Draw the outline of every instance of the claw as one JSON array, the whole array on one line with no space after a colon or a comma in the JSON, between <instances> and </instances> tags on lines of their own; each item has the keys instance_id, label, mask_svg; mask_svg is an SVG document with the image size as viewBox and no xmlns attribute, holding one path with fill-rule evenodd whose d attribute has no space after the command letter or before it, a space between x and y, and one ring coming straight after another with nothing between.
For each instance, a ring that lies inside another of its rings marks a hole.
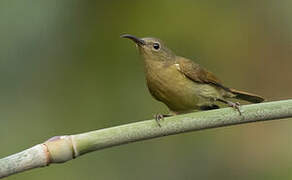
<instances>
[{"instance_id":1,"label":"claw","mask_svg":"<svg viewBox=\"0 0 292 180\"><path fill-rule=\"evenodd\" d=\"M155 114L154 117L156 121L156 123L157 123L160 128L161 126L160 121L164 119L164 116L161 114Z\"/></svg>"},{"instance_id":2,"label":"claw","mask_svg":"<svg viewBox=\"0 0 292 180\"><path fill-rule=\"evenodd\" d=\"M238 102L234 102L236 103L230 102L228 100L228 105L233 108L237 110L241 116L242 114L242 112L240 110L240 103Z\"/></svg>"},{"instance_id":3,"label":"claw","mask_svg":"<svg viewBox=\"0 0 292 180\"><path fill-rule=\"evenodd\" d=\"M161 127L161 126L160 122L165 119L163 118L165 117L169 117L172 115L166 114L167 115L159 114L155 114L154 116L155 120L159 127Z\"/></svg>"}]
</instances>

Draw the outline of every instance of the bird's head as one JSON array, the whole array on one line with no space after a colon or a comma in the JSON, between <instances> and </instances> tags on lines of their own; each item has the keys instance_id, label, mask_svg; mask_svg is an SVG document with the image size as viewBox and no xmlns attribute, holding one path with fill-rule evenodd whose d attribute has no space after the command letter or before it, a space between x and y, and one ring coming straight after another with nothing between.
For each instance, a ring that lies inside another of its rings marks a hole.
<instances>
[{"instance_id":1,"label":"bird's head","mask_svg":"<svg viewBox=\"0 0 292 180\"><path fill-rule=\"evenodd\" d=\"M169 49L168 49L160 39L154 38L152 37L138 38L132 35L126 34L120 36L123 38L127 38L130 39L135 42L138 48L140 53L144 58L145 60L164 61L170 61L175 59L175 54Z\"/></svg>"}]
</instances>

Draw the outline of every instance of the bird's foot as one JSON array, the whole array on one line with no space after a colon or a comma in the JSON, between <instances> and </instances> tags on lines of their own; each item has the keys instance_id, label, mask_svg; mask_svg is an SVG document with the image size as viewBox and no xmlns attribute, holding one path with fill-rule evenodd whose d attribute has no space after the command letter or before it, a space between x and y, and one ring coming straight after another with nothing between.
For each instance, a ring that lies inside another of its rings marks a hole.
<instances>
[{"instance_id":1,"label":"bird's foot","mask_svg":"<svg viewBox=\"0 0 292 180\"><path fill-rule=\"evenodd\" d=\"M160 121L161 123L162 119L163 121L165 117L169 117L173 115L167 114L158 114L160 113L154 115L155 120L159 127L161 127Z\"/></svg>"},{"instance_id":2,"label":"bird's foot","mask_svg":"<svg viewBox=\"0 0 292 180\"><path fill-rule=\"evenodd\" d=\"M240 109L240 103L238 102L234 102L236 103L228 101L227 102L228 106L232 107L233 108L238 111L241 116L242 114L242 113Z\"/></svg>"},{"instance_id":3,"label":"bird's foot","mask_svg":"<svg viewBox=\"0 0 292 180\"><path fill-rule=\"evenodd\" d=\"M238 102L234 102L236 103L222 99L218 99L216 100L224 103L228 105L228 106L233 108L238 111L241 116L242 114L242 113L240 109L240 103Z\"/></svg>"}]
</instances>

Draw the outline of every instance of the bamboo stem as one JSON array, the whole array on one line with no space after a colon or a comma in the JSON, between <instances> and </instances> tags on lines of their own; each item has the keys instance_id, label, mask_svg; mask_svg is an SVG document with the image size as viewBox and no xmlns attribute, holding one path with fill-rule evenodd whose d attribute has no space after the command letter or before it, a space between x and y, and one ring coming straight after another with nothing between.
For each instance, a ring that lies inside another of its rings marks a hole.
<instances>
[{"instance_id":1,"label":"bamboo stem","mask_svg":"<svg viewBox=\"0 0 292 180\"><path fill-rule=\"evenodd\" d=\"M56 136L41 144L34 146L19 153L0 159L0 178L30 169L46 166L52 163L62 163L77 157L83 154L101 149L143 140L164 136L186 132L219 127L259 121L264 121L285 118L292 117L292 100L283 100L274 102L246 105L240 107L242 113L241 117L237 111L231 108L226 108L215 110L191 113L183 115L175 116L164 119L161 123L162 127L158 126L155 120L149 120L123 125L84 133L75 135L61 136Z\"/></svg>"}]
</instances>

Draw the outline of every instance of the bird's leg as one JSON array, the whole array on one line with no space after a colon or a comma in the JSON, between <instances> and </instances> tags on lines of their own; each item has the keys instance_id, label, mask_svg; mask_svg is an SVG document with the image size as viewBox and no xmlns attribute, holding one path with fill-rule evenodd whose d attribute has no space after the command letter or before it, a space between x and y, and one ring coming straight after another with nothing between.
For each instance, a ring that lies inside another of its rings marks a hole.
<instances>
[{"instance_id":1,"label":"bird's leg","mask_svg":"<svg viewBox=\"0 0 292 180\"><path fill-rule=\"evenodd\" d=\"M155 114L154 117L159 127L161 127L160 121L164 119L164 117L169 117L173 115L169 114L161 114L157 113L159 114Z\"/></svg>"},{"instance_id":2,"label":"bird's leg","mask_svg":"<svg viewBox=\"0 0 292 180\"><path fill-rule=\"evenodd\" d=\"M234 102L236 103L222 99L218 99L216 100L226 104L230 107L231 107L235 109L239 112L240 115L242 115L242 114L239 107L240 107L240 103L238 102Z\"/></svg>"}]
</instances>

